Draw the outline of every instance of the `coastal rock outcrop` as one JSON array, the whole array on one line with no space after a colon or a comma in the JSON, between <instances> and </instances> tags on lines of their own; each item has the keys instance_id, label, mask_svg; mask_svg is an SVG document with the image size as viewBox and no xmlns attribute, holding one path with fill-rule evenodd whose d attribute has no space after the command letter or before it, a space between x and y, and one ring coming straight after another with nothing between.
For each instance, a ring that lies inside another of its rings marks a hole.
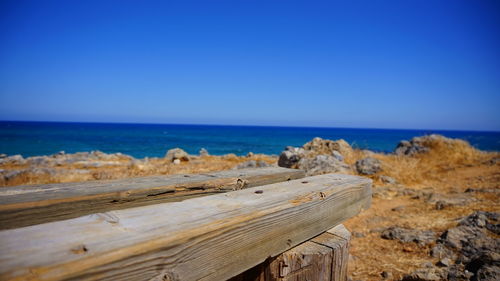
<instances>
[{"instance_id":1,"label":"coastal rock outcrop","mask_svg":"<svg viewBox=\"0 0 500 281\"><path fill-rule=\"evenodd\" d=\"M280 154L277 166L289 168L296 168L304 170L307 175L316 175L335 172L344 173L348 172L351 168L344 162L344 158L351 157L353 153L353 149L346 141L342 140L333 141L317 137L300 147L295 147L289 146Z\"/></svg>"},{"instance_id":2,"label":"coastal rock outcrop","mask_svg":"<svg viewBox=\"0 0 500 281\"><path fill-rule=\"evenodd\" d=\"M398 144L395 150L395 154L400 155L407 155L411 156L420 153L424 153L429 151L429 148L422 145L414 139L410 141L408 141L404 140L398 143Z\"/></svg>"},{"instance_id":3,"label":"coastal rock outcrop","mask_svg":"<svg viewBox=\"0 0 500 281\"><path fill-rule=\"evenodd\" d=\"M298 163L302 158L306 156L305 150L303 148L299 148L290 146L287 146L284 151L280 154L278 161L278 166L288 168L297 168Z\"/></svg>"},{"instance_id":4,"label":"coastal rock outcrop","mask_svg":"<svg viewBox=\"0 0 500 281\"><path fill-rule=\"evenodd\" d=\"M427 153L432 150L440 147L446 150L458 152L473 149L470 144L463 140L459 139L454 139L445 137L441 135L435 134L428 135L419 137L415 137L410 140L403 140L399 142L394 152L395 154L405 156L413 156L418 154Z\"/></svg>"},{"instance_id":5,"label":"coastal rock outcrop","mask_svg":"<svg viewBox=\"0 0 500 281\"><path fill-rule=\"evenodd\" d=\"M305 144L301 147L310 154L317 155L331 155L335 152L339 153L342 157L347 158L352 156L353 150L352 148L345 140L341 139L334 141L317 137Z\"/></svg>"},{"instance_id":6,"label":"coastal rock outcrop","mask_svg":"<svg viewBox=\"0 0 500 281\"><path fill-rule=\"evenodd\" d=\"M349 166L342 161L338 160L336 157L328 155L318 155L313 158L302 158L298 163L298 168L306 171L307 176L317 175L331 173L345 173L349 171Z\"/></svg>"},{"instance_id":7,"label":"coastal rock outcrop","mask_svg":"<svg viewBox=\"0 0 500 281\"><path fill-rule=\"evenodd\" d=\"M13 156L8 156L1 158L0 159L0 164L13 164L22 165L26 163L26 160L20 155L11 155Z\"/></svg>"},{"instance_id":8,"label":"coastal rock outcrop","mask_svg":"<svg viewBox=\"0 0 500 281\"><path fill-rule=\"evenodd\" d=\"M362 175L372 175L382 170L381 163L378 159L371 157L367 157L356 161L355 165L357 172Z\"/></svg>"},{"instance_id":9,"label":"coastal rock outcrop","mask_svg":"<svg viewBox=\"0 0 500 281\"><path fill-rule=\"evenodd\" d=\"M168 150L164 158L169 161L173 162L176 159L178 159L182 161L189 161L189 156L187 152L179 148L175 148Z\"/></svg>"}]
</instances>

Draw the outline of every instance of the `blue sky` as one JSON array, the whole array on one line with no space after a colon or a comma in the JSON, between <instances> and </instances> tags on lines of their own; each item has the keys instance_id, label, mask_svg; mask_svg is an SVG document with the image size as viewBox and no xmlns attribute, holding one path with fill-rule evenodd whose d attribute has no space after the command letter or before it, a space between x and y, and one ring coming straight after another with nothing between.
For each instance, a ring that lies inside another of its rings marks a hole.
<instances>
[{"instance_id":1,"label":"blue sky","mask_svg":"<svg viewBox=\"0 0 500 281\"><path fill-rule=\"evenodd\" d=\"M500 1L490 1L252 1L18 1L2 0L0 7L0 120L38 120L67 121L270 125L389 128L500 130Z\"/></svg>"}]
</instances>

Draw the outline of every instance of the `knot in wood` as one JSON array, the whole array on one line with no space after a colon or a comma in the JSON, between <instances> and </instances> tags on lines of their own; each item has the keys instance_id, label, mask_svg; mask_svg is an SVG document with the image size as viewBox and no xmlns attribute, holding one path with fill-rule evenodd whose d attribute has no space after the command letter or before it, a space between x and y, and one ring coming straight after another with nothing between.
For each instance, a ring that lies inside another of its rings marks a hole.
<instances>
[{"instance_id":1,"label":"knot in wood","mask_svg":"<svg viewBox=\"0 0 500 281\"><path fill-rule=\"evenodd\" d=\"M243 179L237 179L235 190L239 190L244 188L248 183L248 181Z\"/></svg>"}]
</instances>

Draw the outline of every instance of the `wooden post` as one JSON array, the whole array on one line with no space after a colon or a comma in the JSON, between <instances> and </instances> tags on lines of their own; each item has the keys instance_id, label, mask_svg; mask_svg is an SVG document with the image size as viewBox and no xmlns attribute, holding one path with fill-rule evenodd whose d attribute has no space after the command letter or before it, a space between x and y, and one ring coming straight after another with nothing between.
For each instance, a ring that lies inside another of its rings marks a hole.
<instances>
[{"instance_id":1,"label":"wooden post","mask_svg":"<svg viewBox=\"0 0 500 281\"><path fill-rule=\"evenodd\" d=\"M230 279L230 281L346 281L347 277L348 251L349 247L350 235L349 231L342 225L339 225L326 232L297 246L246 271Z\"/></svg>"}]
</instances>

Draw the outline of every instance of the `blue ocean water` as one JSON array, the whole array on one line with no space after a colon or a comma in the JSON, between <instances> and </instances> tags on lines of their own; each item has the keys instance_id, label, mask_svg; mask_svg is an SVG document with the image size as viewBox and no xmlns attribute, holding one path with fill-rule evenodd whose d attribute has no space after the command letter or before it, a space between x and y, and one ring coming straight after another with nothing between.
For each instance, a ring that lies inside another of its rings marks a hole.
<instances>
[{"instance_id":1,"label":"blue ocean water","mask_svg":"<svg viewBox=\"0 0 500 281\"><path fill-rule=\"evenodd\" d=\"M57 122L22 122L0 121L0 153L4 153L9 155L20 154L25 157L52 154L62 150L68 153L96 150L100 150L107 153L121 152L138 158L149 157L162 157L169 148L179 147L191 154L197 154L201 148L207 149L210 154L219 155L230 153L244 155L249 152L271 154L279 154L286 145L300 146L314 137L320 137L334 140L342 138L355 147L382 152L392 152L400 140L433 133L441 134L448 137L464 139L479 149L491 151L500 151L500 132L454 131L420 130L360 129L336 128L282 127L190 125L153 124L61 123Z\"/></svg>"}]
</instances>

